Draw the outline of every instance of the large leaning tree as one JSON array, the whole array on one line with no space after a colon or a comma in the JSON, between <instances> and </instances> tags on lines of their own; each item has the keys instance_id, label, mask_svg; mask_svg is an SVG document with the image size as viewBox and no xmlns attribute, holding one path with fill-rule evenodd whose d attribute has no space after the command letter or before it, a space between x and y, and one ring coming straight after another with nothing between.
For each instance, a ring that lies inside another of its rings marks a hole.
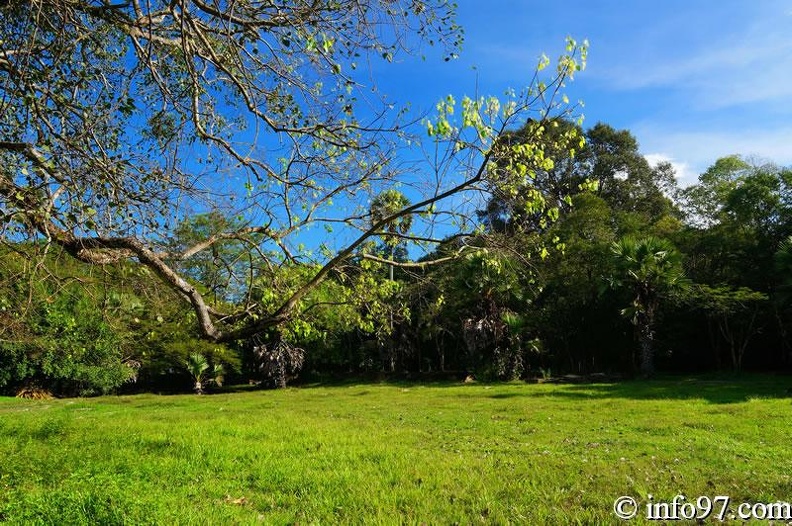
<instances>
[{"instance_id":1,"label":"large leaning tree","mask_svg":"<svg viewBox=\"0 0 792 526\"><path fill-rule=\"evenodd\" d=\"M507 94L506 98L444 99L432 117L412 116L378 93L372 82L375 61L388 62L434 45L446 60L453 58L463 39L449 0L0 0L0 232L3 242L60 248L81 261L99 265L127 260L145 266L192 305L202 335L212 341L232 341L250 336L293 319L306 309L309 293L354 258L366 257L360 250L370 238L413 235L387 228L402 217L415 214L414 238L426 243L448 234L434 222L465 214L459 194L482 192L494 178L501 185L524 185L533 175L533 165L546 162L542 138L551 120L574 110L563 93L564 83L584 66L586 47L570 40L555 68L543 56L524 90ZM239 294L233 313L224 311L185 263L231 241L248 252L249 272L234 279L236 285L261 282L256 270L311 263L301 279L275 306L258 304L253 294ZM188 246L173 242L172 233L197 215L221 212L229 221L216 221ZM371 218L371 197L403 184L410 205ZM520 145L497 139L530 119L531 127ZM316 250L323 226L334 233ZM562 147L579 147L577 137L563 137Z\"/></svg>"}]
</instances>

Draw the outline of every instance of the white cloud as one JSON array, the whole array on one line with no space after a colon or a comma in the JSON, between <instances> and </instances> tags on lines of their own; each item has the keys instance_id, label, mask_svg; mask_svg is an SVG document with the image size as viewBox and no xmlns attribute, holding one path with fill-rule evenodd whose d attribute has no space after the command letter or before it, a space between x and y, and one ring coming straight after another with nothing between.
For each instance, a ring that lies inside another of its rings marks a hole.
<instances>
[{"instance_id":1,"label":"white cloud","mask_svg":"<svg viewBox=\"0 0 792 526\"><path fill-rule=\"evenodd\" d=\"M635 46L612 49L607 59L610 64L599 69L596 76L611 89L619 91L658 88L682 95L690 106L701 109L718 109L749 103L785 101L792 97L792 41L789 37L788 23L781 12L758 14L753 20L747 20L742 30L736 33L723 33L711 32L710 38L698 43L676 44L671 29L660 31Z\"/></svg>"},{"instance_id":2,"label":"white cloud","mask_svg":"<svg viewBox=\"0 0 792 526\"><path fill-rule=\"evenodd\" d=\"M655 167L662 162L667 162L671 164L674 170L677 181L684 186L696 181L698 174L690 166L687 162L677 160L673 157L664 153L652 153L643 155L651 166Z\"/></svg>"},{"instance_id":3,"label":"white cloud","mask_svg":"<svg viewBox=\"0 0 792 526\"><path fill-rule=\"evenodd\" d=\"M669 160L678 171L678 182L684 186L695 182L698 175L704 171L720 157L737 154L747 157L753 157L786 166L792 165L792 125L784 128L725 131L702 129L679 131L662 130L652 127L644 129L636 128L635 132L645 151L656 152L664 152L659 154L650 154L646 156L649 161Z\"/></svg>"}]
</instances>

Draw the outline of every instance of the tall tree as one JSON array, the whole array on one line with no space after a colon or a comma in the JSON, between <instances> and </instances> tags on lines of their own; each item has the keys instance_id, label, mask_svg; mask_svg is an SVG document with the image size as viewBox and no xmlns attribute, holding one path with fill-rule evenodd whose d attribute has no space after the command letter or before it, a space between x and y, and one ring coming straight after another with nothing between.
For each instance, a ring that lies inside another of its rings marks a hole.
<instances>
[{"instance_id":1,"label":"tall tree","mask_svg":"<svg viewBox=\"0 0 792 526\"><path fill-rule=\"evenodd\" d=\"M563 241L564 251L555 251L538 266L541 293L535 302L532 311L539 334L560 359L556 367L561 366L577 373L583 372L592 367L604 368L603 351L613 354L618 345L610 325L602 320L614 320L616 325L621 321L611 313L610 306L603 303L610 298L602 294L602 280L607 275L611 260L610 246L617 237L612 210L603 199L591 193L582 193L574 196L572 209L561 217L547 234Z\"/></svg>"},{"instance_id":2,"label":"tall tree","mask_svg":"<svg viewBox=\"0 0 792 526\"><path fill-rule=\"evenodd\" d=\"M774 272L773 257L779 245L792 231L792 170L769 163L753 163L736 155L719 159L699 177L698 183L682 190L682 202L691 230L684 249L690 256L692 277L699 281L713 285L726 284L734 286L747 286L755 290L767 292L772 288Z\"/></svg>"},{"instance_id":3,"label":"tall tree","mask_svg":"<svg viewBox=\"0 0 792 526\"><path fill-rule=\"evenodd\" d=\"M589 177L599 183L597 194L607 202L615 212L637 214L647 222L653 222L672 211L672 203L664 193L674 180L669 178L666 165L653 170L639 150L637 139L627 130L617 130L607 124L599 123L586 132L586 148L581 156L591 169Z\"/></svg>"},{"instance_id":4,"label":"tall tree","mask_svg":"<svg viewBox=\"0 0 792 526\"><path fill-rule=\"evenodd\" d=\"M508 163L498 168L492 191L493 195L485 209L477 213L491 231L514 232L522 229L543 230L549 225L547 218L533 206L539 200L544 202L555 218L558 212L568 212L572 206L572 198L582 192L592 190L612 208L617 221L625 223L627 234L631 230L630 223L651 224L669 215L678 215L671 199L677 192L673 169L667 162L652 168L640 152L636 138L627 130L617 130L607 124L599 123L583 133L578 125L563 119L558 119L546 124L530 121L521 129L506 135L502 140L518 142L525 136L531 136L536 125L545 128L545 142L534 146L540 152L529 164L529 178L522 187L507 183L503 189L496 184L508 180Z\"/></svg>"},{"instance_id":5,"label":"tall tree","mask_svg":"<svg viewBox=\"0 0 792 526\"><path fill-rule=\"evenodd\" d=\"M729 193L737 186L739 180L747 174L751 165L737 155L720 158L703 173L699 177L698 183L688 187L681 192L682 201L689 223L700 226L710 226L715 224L720 218Z\"/></svg>"},{"instance_id":6,"label":"tall tree","mask_svg":"<svg viewBox=\"0 0 792 526\"><path fill-rule=\"evenodd\" d=\"M703 285L694 288L691 298L695 304L705 312L708 322L710 333L710 338L716 358L716 364L720 366L720 351L719 340L723 339L727 345L732 366L735 371L741 371L743 364L743 359L751 339L761 331L761 324L760 312L767 302L767 295L744 287L735 288L725 287L711 287ZM715 328L717 328L717 334L713 334Z\"/></svg>"}]
</instances>

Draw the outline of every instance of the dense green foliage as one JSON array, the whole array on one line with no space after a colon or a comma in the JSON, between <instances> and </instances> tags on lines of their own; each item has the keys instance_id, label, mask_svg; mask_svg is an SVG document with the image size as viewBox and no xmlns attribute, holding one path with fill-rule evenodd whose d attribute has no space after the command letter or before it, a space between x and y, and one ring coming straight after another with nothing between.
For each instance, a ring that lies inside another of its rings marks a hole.
<instances>
[{"instance_id":1,"label":"dense green foliage","mask_svg":"<svg viewBox=\"0 0 792 526\"><path fill-rule=\"evenodd\" d=\"M410 215L382 225L377 237L299 299L299 315L254 336L225 346L201 340L194 313L180 303L178 294L151 278L149 271L124 262L92 267L40 244L5 246L0 278L0 389L9 393L32 385L60 394L100 394L122 389L211 389L215 369L230 381L282 386L300 376L305 380L329 375L394 374L511 379L563 374L621 373L789 368L792 364L790 338L792 327L792 249L792 171L769 164L756 164L736 156L718 160L693 186L677 189L670 165L649 166L630 133L599 124L584 132L566 121L557 121L544 133L548 146L528 164L515 165L512 156L498 158L488 169L492 197L478 216L480 227L474 235L449 234L446 242L422 261L410 261ZM273 311L318 271L318 265L291 261L276 266L252 257L237 238L220 241L199 259L172 262L224 311L247 304L260 311ZM171 245L185 246L223 231L230 221L215 212L194 217L177 227ZM410 204L402 193L391 189L370 203L374 222ZM537 123L499 139L517 152L520 138ZM248 284L232 268L247 257ZM188 365L196 355L208 366L197 375ZM522 185L510 179L510 170L529 170ZM582 135L586 140L570 150L569 143Z\"/></svg>"},{"instance_id":2,"label":"dense green foliage","mask_svg":"<svg viewBox=\"0 0 792 526\"><path fill-rule=\"evenodd\" d=\"M129 265L94 268L75 261L64 253L42 253L43 263L39 266L30 264L36 258L27 253L45 250L44 245L2 247L0 277L0 391L15 393L19 388L38 387L63 395L86 395L112 392L120 388L160 388L181 389L189 387L189 375L185 364L190 353L201 353L217 365L226 364L232 369L238 368L240 358L227 348L197 339L191 314L182 308L172 292L157 286L147 270Z\"/></svg>"},{"instance_id":3,"label":"dense green foliage","mask_svg":"<svg viewBox=\"0 0 792 526\"><path fill-rule=\"evenodd\" d=\"M612 508L615 497L628 494L644 504L651 493L658 502L678 495L730 495L734 503L790 501L792 462L789 456L789 378L748 376L741 379L714 378L580 385L475 384L314 386L302 389L203 396L137 396L39 402L0 398L0 520L12 524L422 524L617 524Z\"/></svg>"},{"instance_id":4,"label":"dense green foliage","mask_svg":"<svg viewBox=\"0 0 792 526\"><path fill-rule=\"evenodd\" d=\"M718 160L694 185L678 189L671 165L649 166L631 133L599 123L585 132L586 142L574 156L558 158L550 166L537 167L524 189L509 193L496 191L480 215L485 231L469 243L482 249L449 264L402 277L413 316L409 324L412 345L403 364L404 370L459 370L503 378L552 373L635 372L735 369L784 369L792 366L790 350L789 244L784 241L792 234L792 170L769 164L757 164L736 156ZM526 197L539 192L559 209L554 221L533 212ZM498 366L504 355L518 368ZM445 251L437 251L438 258L453 250L453 240ZM561 122L559 131L573 125Z\"/></svg>"}]
</instances>

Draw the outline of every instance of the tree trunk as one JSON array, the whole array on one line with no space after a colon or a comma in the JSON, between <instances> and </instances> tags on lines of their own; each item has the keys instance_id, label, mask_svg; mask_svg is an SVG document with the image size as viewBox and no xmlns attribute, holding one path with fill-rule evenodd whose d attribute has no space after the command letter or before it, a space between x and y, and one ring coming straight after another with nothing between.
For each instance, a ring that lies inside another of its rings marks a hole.
<instances>
[{"instance_id":1,"label":"tree trunk","mask_svg":"<svg viewBox=\"0 0 792 526\"><path fill-rule=\"evenodd\" d=\"M439 368L441 372L445 372L445 350L443 345L444 343L442 337L442 333L437 333L435 336L436 348L438 352L439 364Z\"/></svg>"},{"instance_id":2,"label":"tree trunk","mask_svg":"<svg viewBox=\"0 0 792 526\"><path fill-rule=\"evenodd\" d=\"M642 376L651 376L655 373L654 362L654 335L653 324L650 319L639 320L640 369Z\"/></svg>"},{"instance_id":3,"label":"tree trunk","mask_svg":"<svg viewBox=\"0 0 792 526\"><path fill-rule=\"evenodd\" d=\"M721 350L719 342L719 335L713 327L713 323L712 319L708 315L707 319L708 337L709 335L710 346L713 352L713 356L715 363L716 368L718 371L722 370Z\"/></svg>"}]
</instances>

